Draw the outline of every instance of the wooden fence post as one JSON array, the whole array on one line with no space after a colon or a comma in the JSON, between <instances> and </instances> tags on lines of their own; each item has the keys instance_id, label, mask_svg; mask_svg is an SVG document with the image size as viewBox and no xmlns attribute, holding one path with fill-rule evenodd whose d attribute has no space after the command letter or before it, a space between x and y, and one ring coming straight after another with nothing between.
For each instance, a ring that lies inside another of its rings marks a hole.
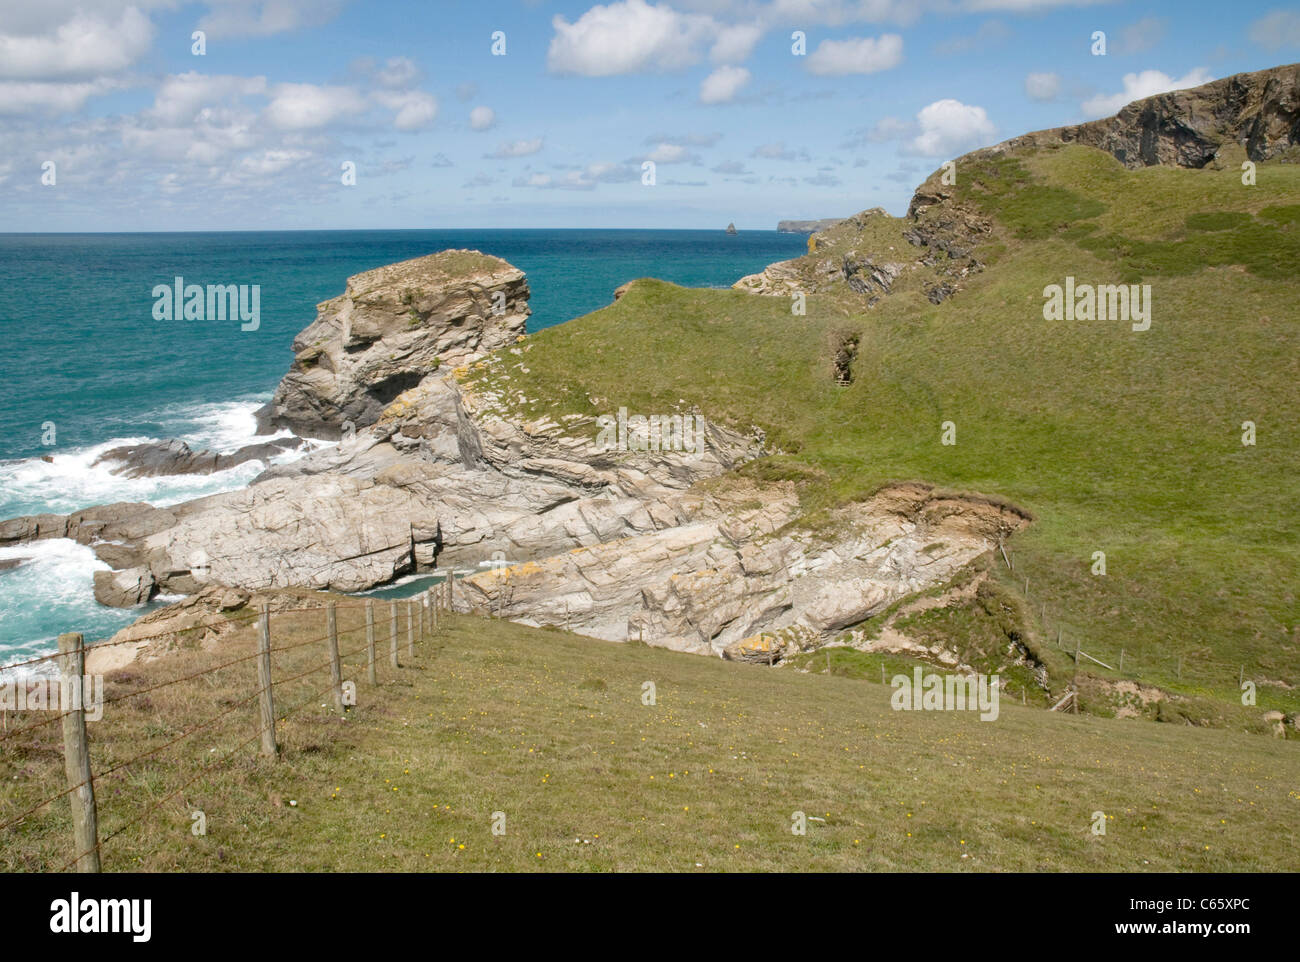
<instances>
[{"instance_id":1,"label":"wooden fence post","mask_svg":"<svg viewBox=\"0 0 1300 962\"><path fill-rule=\"evenodd\" d=\"M419 638L423 640L425 636L425 621L424 614L423 595L421 594L416 596L414 601L417 611L417 633Z\"/></svg>"},{"instance_id":2,"label":"wooden fence post","mask_svg":"<svg viewBox=\"0 0 1300 962\"><path fill-rule=\"evenodd\" d=\"M62 680L61 693L66 696L75 692L80 695L76 699L77 707L71 711L62 698L59 705L63 711L62 724L66 775L71 791L69 795L73 822L77 872L96 873L101 870L97 825L97 812L85 724L85 651L83 635L79 633L68 633L58 636Z\"/></svg>"},{"instance_id":3,"label":"wooden fence post","mask_svg":"<svg viewBox=\"0 0 1300 962\"><path fill-rule=\"evenodd\" d=\"M1119 660L1119 671L1122 673L1125 654L1125 649L1121 647L1121 652Z\"/></svg>"},{"instance_id":4,"label":"wooden fence post","mask_svg":"<svg viewBox=\"0 0 1300 962\"><path fill-rule=\"evenodd\" d=\"M330 659L331 678L335 708L341 714L345 713L343 697L341 667L338 640L336 602L330 601L327 608L327 620L328 644Z\"/></svg>"},{"instance_id":5,"label":"wooden fence post","mask_svg":"<svg viewBox=\"0 0 1300 962\"><path fill-rule=\"evenodd\" d=\"M261 736L261 754L274 757L278 754L275 730L275 722L272 689L270 646L270 614L268 605L264 603L261 607L259 622L259 656L257 660L258 672Z\"/></svg>"},{"instance_id":6,"label":"wooden fence post","mask_svg":"<svg viewBox=\"0 0 1300 962\"><path fill-rule=\"evenodd\" d=\"M415 656L414 613L414 603L408 599L406 606L406 619L407 639L408 657L413 660Z\"/></svg>"},{"instance_id":7,"label":"wooden fence post","mask_svg":"<svg viewBox=\"0 0 1300 962\"><path fill-rule=\"evenodd\" d=\"M396 599L390 603L390 665L395 669L399 667L398 654L398 605Z\"/></svg>"},{"instance_id":8,"label":"wooden fence post","mask_svg":"<svg viewBox=\"0 0 1300 962\"><path fill-rule=\"evenodd\" d=\"M368 663L368 682L372 685L377 685L377 675L375 637L374 599L367 599L366 606L366 632Z\"/></svg>"}]
</instances>

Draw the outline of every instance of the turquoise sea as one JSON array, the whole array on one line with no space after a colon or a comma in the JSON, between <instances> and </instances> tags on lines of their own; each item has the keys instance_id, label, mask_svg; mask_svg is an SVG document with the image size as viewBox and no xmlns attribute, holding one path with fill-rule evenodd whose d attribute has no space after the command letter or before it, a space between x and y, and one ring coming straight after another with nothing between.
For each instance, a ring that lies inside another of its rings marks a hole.
<instances>
[{"instance_id":1,"label":"turquoise sea","mask_svg":"<svg viewBox=\"0 0 1300 962\"><path fill-rule=\"evenodd\" d=\"M40 512L63 512L123 500L168 504L240 486L263 469L259 462L207 477L124 480L91 463L104 450L127 443L178 436L195 446L228 452L253 440L253 409L267 400L292 359L291 340L315 317L315 304L340 293L349 274L448 248L471 248L502 257L527 273L532 291L531 333L606 306L618 284L648 275L689 286L725 287L773 262L802 254L805 238L765 231L577 230L430 230L105 234L0 234L0 519ZM92 600L92 571L102 566L88 549L64 540L0 549L0 560L22 558L19 567L0 571L0 664L48 652L61 631L83 631L89 639L104 638L142 613L102 608ZM160 321L153 319L153 286L172 283L177 275L187 283L260 285L260 324L256 331L241 331L239 321Z\"/></svg>"}]
</instances>

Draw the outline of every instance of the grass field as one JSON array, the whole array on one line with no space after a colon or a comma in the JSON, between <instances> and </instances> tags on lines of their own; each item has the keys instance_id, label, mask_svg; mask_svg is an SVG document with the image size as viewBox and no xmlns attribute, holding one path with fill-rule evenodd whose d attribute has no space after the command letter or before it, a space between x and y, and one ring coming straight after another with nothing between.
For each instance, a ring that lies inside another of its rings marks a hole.
<instances>
[{"instance_id":1,"label":"grass field","mask_svg":"<svg viewBox=\"0 0 1300 962\"><path fill-rule=\"evenodd\" d=\"M90 730L94 771L107 770L167 742L223 710L227 718L97 782L102 838L124 829L104 845L104 868L111 871L612 870L692 871L811 870L1246 871L1299 869L1300 759L1296 743L1233 732L1048 713L1003 699L997 721L981 722L975 712L894 712L887 687L840 675L856 652L834 651L829 675L817 654L806 670L742 665L460 615L452 618L397 671L387 667L381 630L380 688L368 687L359 655L345 657L344 677L358 681L359 703L343 720L324 707L325 670L275 686L282 759L256 758L255 704L238 705L254 688L251 661L112 703ZM57 724L9 742L0 757L0 824L63 785ZM65 800L0 833L0 866L7 870L56 869L73 857ZM186 650L110 677L109 698L189 675L253 651L252 628L240 628L217 651ZM321 612L272 616L276 679L287 679L325 662ZM358 648L359 612L340 611L343 650ZM809 816L806 835L791 834L795 811ZM207 816L207 835L191 834L195 810ZM656 705L642 704L645 682L655 685ZM504 813L505 835L492 834L494 813ZM1105 813L1106 835L1091 832L1098 811ZM33 721L30 715L7 720L11 729Z\"/></svg>"},{"instance_id":2,"label":"grass field","mask_svg":"<svg viewBox=\"0 0 1300 962\"><path fill-rule=\"evenodd\" d=\"M1126 170L1106 153L1074 145L962 166L957 199L986 211L996 228L977 251L987 267L962 281L964 290L935 306L906 280L870 310L848 289L809 298L807 316L793 316L789 299L640 282L610 308L530 337L527 353L469 373L466 380L504 388L516 407L541 414L696 410L733 426L762 428L777 454L741 469L752 478L793 478L802 481L803 525L816 529L832 506L867 496L889 481L916 480L1010 499L1038 520L1014 539L1015 583L1030 578L1028 603L1045 638L1059 631L1111 666L1125 654L1125 676L1223 704L1239 702L1238 675L1256 680L1259 709L1300 710L1300 510L1300 445L1294 412L1300 409L1300 318L1293 276L1300 259L1300 166L1260 164L1257 186L1245 187L1231 148L1220 168ZM1068 276L1093 285L1139 281L1152 285L1151 329L1134 333L1127 321L1045 321L1043 288ZM856 240L883 260L911 258L902 221L876 217ZM832 354L847 332L860 338L850 386L835 385ZM852 240L843 224L829 232L837 258ZM941 444L943 423L956 425L956 445ZM1256 425L1257 444L1242 445L1245 421ZM1105 575L1093 574L1095 552L1105 552Z\"/></svg>"}]
</instances>

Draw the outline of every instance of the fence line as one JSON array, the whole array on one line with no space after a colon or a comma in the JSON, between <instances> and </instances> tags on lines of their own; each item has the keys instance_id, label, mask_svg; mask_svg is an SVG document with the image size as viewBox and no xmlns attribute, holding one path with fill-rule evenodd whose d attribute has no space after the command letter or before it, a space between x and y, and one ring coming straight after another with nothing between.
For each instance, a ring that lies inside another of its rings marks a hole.
<instances>
[{"instance_id":1,"label":"fence line","mask_svg":"<svg viewBox=\"0 0 1300 962\"><path fill-rule=\"evenodd\" d=\"M375 652L375 599L367 599L364 604L339 604L332 600L322 605L272 611L264 603L258 611L238 617L242 628L256 622L257 642L252 652L214 666L156 683L89 705L84 695L72 708L60 703L60 711L52 717L5 733L5 739L62 719L66 788L0 824L0 831L7 831L66 795L70 797L75 857L62 867L83 872L99 872L102 846L146 819L204 775L260 739L262 755L280 756L275 727L328 692L332 694L334 711L345 714L350 705L346 702L342 660L365 653L368 684L378 687ZM251 694L228 705L224 710L161 744L94 772L86 729L87 712L184 682L213 675L251 660L257 663L257 682ZM203 768L185 783L103 837L99 836L95 783L153 757L200 733L214 728L255 701L259 704L254 734ZM414 661L417 642L433 638L440 628L439 609L451 603L451 587L429 587L415 598L389 601L391 665L399 669L399 608L405 606L408 663ZM82 634L70 633L59 636L60 652L20 664L59 659L61 691L67 692L85 676L86 645ZM272 615L319 613L325 616L326 634L281 646L272 645ZM272 655L326 642L328 660L286 677L274 678ZM286 712L275 712L273 691L328 668L329 684ZM365 623L339 630L337 611L365 611ZM365 644L341 652L338 638L365 631ZM147 637L124 639L109 645L180 635L188 629L176 629Z\"/></svg>"},{"instance_id":2,"label":"fence line","mask_svg":"<svg viewBox=\"0 0 1300 962\"><path fill-rule=\"evenodd\" d=\"M1126 680L1160 687L1161 682L1145 681L1135 669L1136 661L1151 666L1151 660L1138 657L1125 646L1121 646L1117 665L1113 666L1081 648L1081 631L1071 628L1074 644L1073 650L1066 642L1064 622L1054 618L1057 637L1055 646L1074 661L1076 675L1081 659L1086 659L1121 676ZM1231 678L1231 668L1237 668L1236 686L1240 689L1246 680L1244 662L1235 665L1210 657L1192 659L1187 652L1181 652L1168 663L1174 667L1174 676L1181 682L1185 665L1194 664L1203 679L1208 672L1212 684L1216 672ZM1016 573L1012 584L1020 585L1020 573L1015 567L1015 552L1009 553L999 544L1008 572ZM1039 603L1039 622L1045 635L1049 639L1047 601ZM1032 614L1033 605L1030 592L1031 580L1026 574L1023 584L1023 594ZM1073 678L1067 689L1072 692L1078 691ZM1070 706L1077 713L1078 701L1076 696ZM1130 666L1126 671L1126 660Z\"/></svg>"}]
</instances>

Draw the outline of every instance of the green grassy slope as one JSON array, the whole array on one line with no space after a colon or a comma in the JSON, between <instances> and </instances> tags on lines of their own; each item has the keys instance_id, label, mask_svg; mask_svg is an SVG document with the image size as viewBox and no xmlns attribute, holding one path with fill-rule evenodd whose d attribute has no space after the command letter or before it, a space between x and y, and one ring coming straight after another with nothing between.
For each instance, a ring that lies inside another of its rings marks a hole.
<instances>
[{"instance_id":1,"label":"green grassy slope","mask_svg":"<svg viewBox=\"0 0 1300 962\"><path fill-rule=\"evenodd\" d=\"M277 710L282 759L256 760L252 669L247 660L174 686L155 687L253 651L251 625L224 639L218 651L187 650L110 676L106 716L89 729L95 771L115 769L97 784L102 832L105 870L660 870L664 871L771 870L1284 870L1296 868L1300 765L1295 743L1232 732L1047 713L1003 700L998 720L982 722L974 712L894 712L887 687L822 673L819 652L809 672L749 666L465 616L444 619L443 629L394 671L381 656L379 689L368 686L358 655L344 657L344 678L358 680L358 705L344 721L325 708L319 690L327 683L318 613L273 617ZM0 756L0 824L58 788L63 773L56 729L11 742ZM0 834L0 869L58 867L72 857L65 801ZM358 611L339 611L344 651L357 646ZM162 748L221 710L230 712L220 723ZM814 818L803 837L790 833L795 811ZM206 813L207 835L191 834L195 810ZM1090 831L1097 811L1107 816L1104 837ZM505 812L505 835L491 834L495 812ZM656 685L656 705L641 702L646 681ZM834 652L836 674L857 653Z\"/></svg>"},{"instance_id":2,"label":"green grassy slope","mask_svg":"<svg viewBox=\"0 0 1300 962\"><path fill-rule=\"evenodd\" d=\"M887 481L912 479L1009 498L1038 518L1013 544L1017 581L1030 577L1031 609L1047 612L1045 636L1060 628L1113 666L1124 648L1126 675L1191 694L1235 702L1239 665L1248 678L1300 686L1297 579L1300 568L1296 412L1300 407L1300 319L1293 278L1300 251L1300 166L1261 163L1256 187L1244 187L1232 156L1218 169L1125 169L1103 152L1072 145L960 166L956 198L994 218L994 233L975 251L987 267L963 281L963 290L936 306L905 282L872 308L846 289L809 299L807 317L793 316L787 299L640 282L611 307L529 338L528 352L469 375L508 384L537 410L597 414L618 408L655 414L692 406L723 422L763 428L782 454L742 470L754 477L802 477L809 526L832 504L865 496ZM1069 276L1093 284L1143 281L1151 285L1154 313L1150 331L1133 332L1126 321L1044 321L1042 289ZM850 387L835 385L831 358L845 331L861 335ZM892 230L904 257L917 254L902 238L903 221L873 219L871 245L887 244ZM1300 708L1295 691L1267 683L1260 688L1259 708ZM1258 444L1242 446L1242 421L1257 424ZM957 445L939 443L944 421L957 425ZM1096 550L1106 552L1106 576L1089 573Z\"/></svg>"}]
</instances>

